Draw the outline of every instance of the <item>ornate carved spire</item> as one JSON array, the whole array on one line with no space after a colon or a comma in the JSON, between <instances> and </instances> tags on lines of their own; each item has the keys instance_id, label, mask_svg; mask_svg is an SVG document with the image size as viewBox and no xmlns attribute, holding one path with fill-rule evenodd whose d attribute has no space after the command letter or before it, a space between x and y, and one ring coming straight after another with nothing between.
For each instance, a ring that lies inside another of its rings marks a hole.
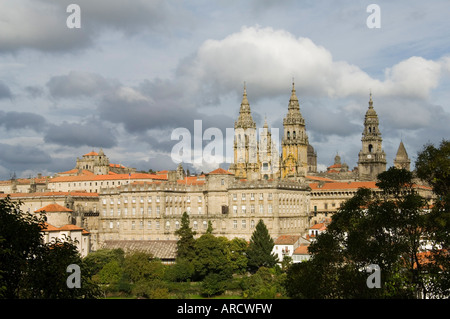
<instances>
[{"instance_id":1,"label":"ornate carved spire","mask_svg":"<svg viewBox=\"0 0 450 319\"><path fill-rule=\"evenodd\" d=\"M288 109L288 113L284 119L283 123L286 124L300 124L304 125L304 120L300 112L299 100L298 99L296 95L295 84L293 80L292 87L291 96L289 102Z\"/></svg>"},{"instance_id":2,"label":"ornate carved spire","mask_svg":"<svg viewBox=\"0 0 450 319\"><path fill-rule=\"evenodd\" d=\"M246 84L244 81L244 89L243 96L240 108L240 111L238 119L235 123L235 128L241 127L242 128L255 128L256 126L255 122L253 120L251 113L250 105L248 100L247 97Z\"/></svg>"}]
</instances>

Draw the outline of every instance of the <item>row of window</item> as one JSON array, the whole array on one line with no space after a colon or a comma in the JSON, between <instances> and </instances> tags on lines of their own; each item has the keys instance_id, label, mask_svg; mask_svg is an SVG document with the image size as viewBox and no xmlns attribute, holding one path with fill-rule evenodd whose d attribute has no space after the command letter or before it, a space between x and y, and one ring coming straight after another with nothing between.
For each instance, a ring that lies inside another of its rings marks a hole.
<instances>
[{"instance_id":1,"label":"row of window","mask_svg":"<svg viewBox=\"0 0 450 319\"><path fill-rule=\"evenodd\" d=\"M241 204L239 213L246 214L247 212L247 207L246 205L242 205ZM267 211L268 213L272 213L273 211L273 206L272 204L268 204L267 207ZM239 206L235 205L233 205L233 212L234 214L238 214L238 212ZM253 205L250 205L250 213L253 214L256 212L255 209L255 205L251 204ZM259 206L259 213L262 214L264 213L264 206L265 205L261 204Z\"/></svg>"},{"instance_id":2,"label":"row of window","mask_svg":"<svg viewBox=\"0 0 450 319\"><path fill-rule=\"evenodd\" d=\"M111 208L109 211L109 216L116 216L118 217L123 216L127 216L131 213L131 216L136 216L138 210L134 207L131 208L131 212L127 207L124 208L117 208L117 210ZM165 215L173 215L182 214L186 211L189 215L191 212L191 207L181 208L183 207L165 207ZM150 205L146 210L148 216L152 216L153 209ZM161 212L161 207L156 205L156 216L160 216ZM144 216L145 211L143 207L139 207L139 215ZM202 207L197 207L197 213L202 215ZM108 216L108 213L106 209L103 209L103 216Z\"/></svg>"},{"instance_id":3,"label":"row of window","mask_svg":"<svg viewBox=\"0 0 450 319\"><path fill-rule=\"evenodd\" d=\"M126 204L130 202L131 203L138 203L136 202L142 203L146 202L151 203L153 202L153 197L151 196L146 197L144 196L137 197L133 196L130 200L126 197L122 197L117 198L117 203L119 206L122 202ZM184 196L174 196L173 201L171 196L167 196L166 195L165 200L166 203L171 202L175 202L173 203L179 202L183 202ZM156 196L154 201L158 203L161 202L161 196ZM197 196L196 199L198 203L202 203L202 196ZM109 201L111 205L114 205L115 200L112 196ZM107 204L107 198L103 198L102 200L102 204L105 205ZM187 196L186 198L186 202L191 202L191 196Z\"/></svg>"},{"instance_id":4,"label":"row of window","mask_svg":"<svg viewBox=\"0 0 450 319\"><path fill-rule=\"evenodd\" d=\"M152 221L150 220L145 222L143 221L135 222L137 221L131 221L131 230L139 229L143 230L145 225L148 230L152 229L154 224L154 229L159 230L161 229L161 225L160 221ZM109 229L120 229L121 224L120 221L109 221ZM164 225L165 230L170 230L171 226L171 221L166 221ZM241 228L246 230L247 226L247 220L241 220ZM196 220L192 224L193 230L199 230L199 224ZM238 229L238 220L233 220L233 229ZM201 225L204 230L206 230L208 225L207 221L203 221ZM175 229L180 229L180 222L175 220L174 226L175 224ZM251 220L249 225L251 229L255 227L255 220ZM123 229L127 229L127 222L123 222L124 225ZM105 229L105 224L104 227ZM221 227L224 228L226 227Z\"/></svg>"}]
</instances>

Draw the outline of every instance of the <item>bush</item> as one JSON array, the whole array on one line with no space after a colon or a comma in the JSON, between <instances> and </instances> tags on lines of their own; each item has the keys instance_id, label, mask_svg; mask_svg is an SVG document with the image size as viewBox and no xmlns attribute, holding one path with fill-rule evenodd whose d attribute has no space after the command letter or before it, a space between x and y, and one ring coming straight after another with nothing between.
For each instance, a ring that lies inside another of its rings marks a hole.
<instances>
[{"instance_id":1,"label":"bush","mask_svg":"<svg viewBox=\"0 0 450 319\"><path fill-rule=\"evenodd\" d=\"M170 296L169 291L164 282L158 279L151 280L142 280L136 283L133 288L132 292L138 297L153 299L168 299Z\"/></svg>"},{"instance_id":2,"label":"bush","mask_svg":"<svg viewBox=\"0 0 450 319\"><path fill-rule=\"evenodd\" d=\"M219 274L215 273L211 273L206 276L202 282L201 290L201 294L208 297L214 296L222 294L225 290L226 289L227 281L223 279L225 278Z\"/></svg>"}]
</instances>

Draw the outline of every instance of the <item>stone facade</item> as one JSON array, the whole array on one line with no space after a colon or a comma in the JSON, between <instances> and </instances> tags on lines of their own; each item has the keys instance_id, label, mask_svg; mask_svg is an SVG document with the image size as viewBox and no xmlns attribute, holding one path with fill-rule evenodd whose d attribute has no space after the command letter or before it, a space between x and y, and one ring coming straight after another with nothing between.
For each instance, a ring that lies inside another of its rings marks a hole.
<instances>
[{"instance_id":1,"label":"stone facade","mask_svg":"<svg viewBox=\"0 0 450 319\"><path fill-rule=\"evenodd\" d=\"M263 179L294 179L298 180L304 177L308 172L313 173L317 171L317 155L313 148L309 143L305 125L305 121L300 112L300 107L293 82L289 101L287 114L283 121L283 134L281 144L281 157L279 154L271 135L266 120L258 140L256 124L253 120L245 86L238 119L235 123L234 154L234 161L230 166L229 170L238 178L252 180Z\"/></svg>"},{"instance_id":2,"label":"stone facade","mask_svg":"<svg viewBox=\"0 0 450 319\"><path fill-rule=\"evenodd\" d=\"M100 236L99 241L114 240L174 240L178 237L173 233L180 227L182 213L187 212L190 217L191 227L200 235L206 231L209 221L214 229L213 234L232 238L237 237L249 240L259 219L262 219L268 228L271 235L275 238L281 234L299 234L305 232L308 227L309 201L309 186L290 181L244 181L236 180L234 176L225 170L218 169L206 175L203 183L179 180L175 182L133 184L104 190L99 194L101 209L99 231Z\"/></svg>"}]
</instances>

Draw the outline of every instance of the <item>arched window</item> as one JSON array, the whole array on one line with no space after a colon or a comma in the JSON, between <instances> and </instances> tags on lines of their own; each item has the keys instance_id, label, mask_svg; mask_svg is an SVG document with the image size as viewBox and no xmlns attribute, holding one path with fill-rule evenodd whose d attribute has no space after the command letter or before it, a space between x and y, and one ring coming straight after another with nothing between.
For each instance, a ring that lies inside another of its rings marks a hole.
<instances>
[{"instance_id":1,"label":"arched window","mask_svg":"<svg viewBox=\"0 0 450 319\"><path fill-rule=\"evenodd\" d=\"M296 139L296 131L293 131L293 139Z\"/></svg>"},{"instance_id":2,"label":"arched window","mask_svg":"<svg viewBox=\"0 0 450 319\"><path fill-rule=\"evenodd\" d=\"M290 137L290 132L288 130L287 134L287 138L289 141Z\"/></svg>"},{"instance_id":3,"label":"arched window","mask_svg":"<svg viewBox=\"0 0 450 319\"><path fill-rule=\"evenodd\" d=\"M373 149L373 148L372 144L369 144L368 149L371 154Z\"/></svg>"}]
</instances>

